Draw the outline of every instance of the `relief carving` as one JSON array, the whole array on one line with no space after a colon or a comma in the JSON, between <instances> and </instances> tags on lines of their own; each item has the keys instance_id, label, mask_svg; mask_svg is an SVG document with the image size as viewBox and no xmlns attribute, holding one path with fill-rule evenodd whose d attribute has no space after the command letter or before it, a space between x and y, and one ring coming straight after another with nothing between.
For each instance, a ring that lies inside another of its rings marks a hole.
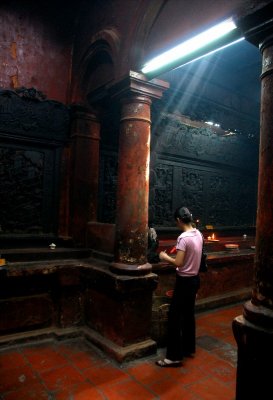
<instances>
[{"instance_id":1,"label":"relief carving","mask_svg":"<svg viewBox=\"0 0 273 400\"><path fill-rule=\"evenodd\" d=\"M34 151L30 151L23 149L5 148L0 146L0 217L1 233L41 233L43 230L42 213L43 209L43 182L44 156L43 152Z\"/></svg>"},{"instance_id":2,"label":"relief carving","mask_svg":"<svg viewBox=\"0 0 273 400\"><path fill-rule=\"evenodd\" d=\"M69 137L70 113L66 106L56 101L47 100L41 92L33 88L20 88L15 90L0 90L0 137L1 141L0 154L0 216L1 234L34 234L54 232L57 225L56 214L58 191L56 184L60 166L60 148L64 146Z\"/></svg>"},{"instance_id":3,"label":"relief carving","mask_svg":"<svg viewBox=\"0 0 273 400\"><path fill-rule=\"evenodd\" d=\"M205 180L205 175L203 171L183 167L181 173L182 171L181 188L181 196L180 205L185 204L190 208L193 215L195 219L199 219L200 221L204 221L204 203L205 183L204 178Z\"/></svg>"},{"instance_id":4,"label":"relief carving","mask_svg":"<svg viewBox=\"0 0 273 400\"><path fill-rule=\"evenodd\" d=\"M163 164L157 164L151 172L150 187L150 204L149 209L150 221L152 225L156 225L171 226L173 223L173 166L161 163Z\"/></svg>"},{"instance_id":5,"label":"relief carving","mask_svg":"<svg viewBox=\"0 0 273 400\"><path fill-rule=\"evenodd\" d=\"M173 208L181 204L188 206L192 210L194 217L199 219L201 227L208 224L216 226L253 226L255 222L258 160L258 146L256 138L233 136L221 136L215 133L199 121L193 121L192 126L183 122L178 115L156 112L153 118L151 147L152 151L150 182L150 219L157 225L165 226L174 225L172 220ZM173 168L175 168L176 174L172 175Z\"/></svg>"},{"instance_id":6,"label":"relief carving","mask_svg":"<svg viewBox=\"0 0 273 400\"><path fill-rule=\"evenodd\" d=\"M64 142L68 139L70 116L68 108L61 103L51 100L46 100L44 95L40 92L33 88L29 89L23 88L15 90L0 90L0 135L6 137L11 134L21 137L40 138L45 141L51 140Z\"/></svg>"},{"instance_id":7,"label":"relief carving","mask_svg":"<svg viewBox=\"0 0 273 400\"><path fill-rule=\"evenodd\" d=\"M198 127L188 125L183 123L179 117L171 114L162 113L158 116L155 116L156 120L154 124L154 135L152 139L152 144L157 151L168 153L198 160L212 161L232 166L245 167L245 162L251 165L257 161L257 145L256 140L252 140L237 136L223 136L215 134L209 127L202 126ZM242 148L246 149L242 158Z\"/></svg>"},{"instance_id":8,"label":"relief carving","mask_svg":"<svg viewBox=\"0 0 273 400\"><path fill-rule=\"evenodd\" d=\"M116 204L116 197L118 174L118 163L117 154L107 154L102 152L101 159L102 172L101 173L100 206L99 215L100 213L100 219L102 222L113 223L115 222Z\"/></svg>"}]
</instances>

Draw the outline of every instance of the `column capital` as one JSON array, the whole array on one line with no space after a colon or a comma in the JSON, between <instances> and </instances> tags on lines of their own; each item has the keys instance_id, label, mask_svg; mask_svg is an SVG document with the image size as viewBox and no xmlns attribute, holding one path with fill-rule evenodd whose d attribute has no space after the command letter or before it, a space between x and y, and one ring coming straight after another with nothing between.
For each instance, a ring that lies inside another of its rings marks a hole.
<instances>
[{"instance_id":1,"label":"column capital","mask_svg":"<svg viewBox=\"0 0 273 400\"><path fill-rule=\"evenodd\" d=\"M273 34L264 39L264 40L260 45L259 47L263 57L262 58L262 68L261 79L262 79L266 76L273 73Z\"/></svg>"},{"instance_id":2,"label":"column capital","mask_svg":"<svg viewBox=\"0 0 273 400\"><path fill-rule=\"evenodd\" d=\"M99 120L99 111L85 105L81 104L72 104L70 107L72 115L72 119L85 119L93 121L95 121L95 122Z\"/></svg>"},{"instance_id":3,"label":"column capital","mask_svg":"<svg viewBox=\"0 0 273 400\"><path fill-rule=\"evenodd\" d=\"M248 14L244 16L237 19L237 25L242 32L246 40L258 47L265 41L267 37L271 36L273 33L273 22L272 18L273 8L273 3L271 2L262 7L258 7Z\"/></svg>"},{"instance_id":4,"label":"column capital","mask_svg":"<svg viewBox=\"0 0 273 400\"><path fill-rule=\"evenodd\" d=\"M144 98L155 99L160 99L162 96L164 91L169 88L169 83L165 81L158 79L154 79L150 80L144 75L140 73L132 71L129 71L128 75L126 76L118 82L109 87L109 93L112 98L116 98L120 99L133 96L137 96L142 97L144 102Z\"/></svg>"},{"instance_id":5,"label":"column capital","mask_svg":"<svg viewBox=\"0 0 273 400\"><path fill-rule=\"evenodd\" d=\"M71 137L76 137L74 136L88 138L95 140L100 140L100 129L99 127L100 123L98 113L98 111L81 104L73 104L71 107L72 116L72 120Z\"/></svg>"}]
</instances>

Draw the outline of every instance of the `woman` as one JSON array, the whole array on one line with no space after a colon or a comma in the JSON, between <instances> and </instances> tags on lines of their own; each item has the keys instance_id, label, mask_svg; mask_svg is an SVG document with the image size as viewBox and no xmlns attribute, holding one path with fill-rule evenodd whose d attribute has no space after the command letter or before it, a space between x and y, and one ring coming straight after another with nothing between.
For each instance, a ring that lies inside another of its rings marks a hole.
<instances>
[{"instance_id":1,"label":"woman","mask_svg":"<svg viewBox=\"0 0 273 400\"><path fill-rule=\"evenodd\" d=\"M198 276L201 258L203 242L202 234L193 225L192 216L189 210L185 207L180 207L175 212L174 217L178 227L183 231L178 238L176 247L177 253L175 259L166 254L166 252L160 252L159 256L161 260L167 261L176 267L176 281L173 295L170 306L168 317L168 330L166 358L155 362L159 367L177 367L181 365L183 357L192 356L195 352L196 342L195 333L195 298L200 285L199 274Z\"/></svg>"}]
</instances>

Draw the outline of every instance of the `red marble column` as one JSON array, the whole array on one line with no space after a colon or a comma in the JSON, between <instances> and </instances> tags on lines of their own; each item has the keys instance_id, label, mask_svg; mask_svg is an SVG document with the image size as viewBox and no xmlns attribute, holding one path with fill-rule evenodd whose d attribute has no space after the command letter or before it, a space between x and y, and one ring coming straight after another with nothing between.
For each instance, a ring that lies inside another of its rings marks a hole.
<instances>
[{"instance_id":1,"label":"red marble column","mask_svg":"<svg viewBox=\"0 0 273 400\"><path fill-rule=\"evenodd\" d=\"M273 36L263 42L260 48L263 57L261 81L261 111L259 163L258 198L258 204L256 226L256 249L255 272L255 287L253 295L252 302L257 305L263 305L269 308L273 309Z\"/></svg>"},{"instance_id":2,"label":"red marble column","mask_svg":"<svg viewBox=\"0 0 273 400\"><path fill-rule=\"evenodd\" d=\"M72 235L75 242L80 245L85 245L86 226L88 221L97 221L98 193L99 167L100 126L96 115L89 110L79 107L75 107L73 111L72 128L72 173L71 220L70 222Z\"/></svg>"},{"instance_id":3,"label":"red marble column","mask_svg":"<svg viewBox=\"0 0 273 400\"><path fill-rule=\"evenodd\" d=\"M121 102L121 114L120 127L118 181L117 198L116 235L115 262L112 266L115 272L130 271L143 273L151 271L151 266L147 262L146 254L147 252L149 177L150 143L150 133L151 121L150 110L152 98L161 98L163 91L169 86L166 82L155 80L148 82L143 75L132 72L130 72L129 76L115 86L112 90L113 95L120 98Z\"/></svg>"},{"instance_id":4,"label":"red marble column","mask_svg":"<svg viewBox=\"0 0 273 400\"><path fill-rule=\"evenodd\" d=\"M254 287L252 297L244 306L243 315L236 318L233 322L233 329L238 348L237 384L236 399L241 400L256 398L266 399L272 390L271 375L271 370L269 366L272 362L273 356L273 241L273 35L264 40L260 47L263 58L261 81L261 113L260 136L258 193L258 205L256 225L256 252L254 272Z\"/></svg>"},{"instance_id":5,"label":"red marble column","mask_svg":"<svg viewBox=\"0 0 273 400\"><path fill-rule=\"evenodd\" d=\"M150 109L151 101L148 97L133 95L122 101L120 133L119 156L117 210L117 225L116 232L118 240L117 251L117 261L126 264L146 264L147 236L149 181L150 136Z\"/></svg>"}]
</instances>

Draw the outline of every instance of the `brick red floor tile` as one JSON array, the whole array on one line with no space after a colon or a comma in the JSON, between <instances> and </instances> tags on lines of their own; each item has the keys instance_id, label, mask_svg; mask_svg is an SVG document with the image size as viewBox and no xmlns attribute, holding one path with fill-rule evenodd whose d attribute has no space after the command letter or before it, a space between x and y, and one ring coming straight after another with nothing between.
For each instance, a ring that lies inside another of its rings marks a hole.
<instances>
[{"instance_id":1,"label":"brick red floor tile","mask_svg":"<svg viewBox=\"0 0 273 400\"><path fill-rule=\"evenodd\" d=\"M6 351L0 353L0 370L8 369L25 365L26 364L26 360L22 354L20 352L16 351Z\"/></svg>"},{"instance_id":2,"label":"brick red floor tile","mask_svg":"<svg viewBox=\"0 0 273 400\"><path fill-rule=\"evenodd\" d=\"M112 400L150 400L155 399L156 395L151 392L134 381L130 379L131 380L117 382L111 385L106 385L100 386L103 392L107 399Z\"/></svg>"},{"instance_id":3,"label":"brick red floor tile","mask_svg":"<svg viewBox=\"0 0 273 400\"><path fill-rule=\"evenodd\" d=\"M201 367L208 364L209 363L214 362L216 357L214 353L201 349L197 348L197 350L195 356L192 358L185 358L183 362L183 364L185 367L194 366L201 366Z\"/></svg>"},{"instance_id":4,"label":"brick red floor tile","mask_svg":"<svg viewBox=\"0 0 273 400\"><path fill-rule=\"evenodd\" d=\"M115 367L111 365L104 365L100 366L93 366L93 367L83 371L83 375L93 383L96 385L112 384L118 381L123 380L128 380L129 376L122 370L117 367Z\"/></svg>"},{"instance_id":5,"label":"brick red floor tile","mask_svg":"<svg viewBox=\"0 0 273 400\"><path fill-rule=\"evenodd\" d=\"M211 363L206 366L206 372L211 375L218 379L222 382L226 383L227 382L234 382L236 378L236 369L227 362L220 360L215 360L215 362Z\"/></svg>"},{"instance_id":6,"label":"brick red floor tile","mask_svg":"<svg viewBox=\"0 0 273 400\"><path fill-rule=\"evenodd\" d=\"M83 352L87 352L93 356L94 357L100 357L97 351L94 350L84 342L80 340L74 340L72 341L59 343L55 346L55 350L59 353L66 356L70 357L72 355L79 354L77 353Z\"/></svg>"},{"instance_id":7,"label":"brick red floor tile","mask_svg":"<svg viewBox=\"0 0 273 400\"><path fill-rule=\"evenodd\" d=\"M65 389L65 388L59 391L54 393L54 400L68 400L72 399L75 400L104 400L105 398L103 394L99 391L90 383L86 382L69 388L70 389Z\"/></svg>"},{"instance_id":8,"label":"brick red floor tile","mask_svg":"<svg viewBox=\"0 0 273 400\"><path fill-rule=\"evenodd\" d=\"M24 388L16 390L17 391L12 391L3 395L3 400L48 400L49 397L46 389L43 385L39 383L34 383L36 384L31 384L28 386Z\"/></svg>"},{"instance_id":9,"label":"brick red floor tile","mask_svg":"<svg viewBox=\"0 0 273 400\"><path fill-rule=\"evenodd\" d=\"M41 348L37 347L33 348L28 348L23 350L23 353L29 362L32 366L34 370L43 371L54 368L58 366L64 365L68 363L68 359L63 356L58 354L52 347L49 346Z\"/></svg>"},{"instance_id":10,"label":"brick red floor tile","mask_svg":"<svg viewBox=\"0 0 273 400\"><path fill-rule=\"evenodd\" d=\"M199 398L194 394L192 393L185 388L173 378L166 378L159 381L160 382L155 382L148 386L155 392L160 398L160 399L169 400L196 400Z\"/></svg>"},{"instance_id":11,"label":"brick red floor tile","mask_svg":"<svg viewBox=\"0 0 273 400\"><path fill-rule=\"evenodd\" d=\"M145 363L139 363L136 365L126 368L127 373L131 376L136 380L144 384L149 384L151 383L161 381L159 380L164 379L167 377L171 377L170 373L170 369L165 368L161 368L157 366L153 363L149 363L143 362Z\"/></svg>"},{"instance_id":12,"label":"brick red floor tile","mask_svg":"<svg viewBox=\"0 0 273 400\"><path fill-rule=\"evenodd\" d=\"M203 379L209 375L209 373L207 370L206 365L202 365L204 366L201 368L195 367L191 367L185 368L181 370L180 375L174 374L173 375L178 382L184 385L186 385L190 384L194 382L197 382Z\"/></svg>"},{"instance_id":13,"label":"brick red floor tile","mask_svg":"<svg viewBox=\"0 0 273 400\"><path fill-rule=\"evenodd\" d=\"M237 364L237 348L233 346L232 346L228 343L227 343L223 346L215 350L214 353L218 358L228 362L235 368L236 368Z\"/></svg>"},{"instance_id":14,"label":"brick red floor tile","mask_svg":"<svg viewBox=\"0 0 273 400\"><path fill-rule=\"evenodd\" d=\"M52 370L45 371L40 373L41 378L45 384L48 389L53 391L77 384L85 381L84 377L73 367L69 365L65 365L67 366L58 367Z\"/></svg>"},{"instance_id":15,"label":"brick red floor tile","mask_svg":"<svg viewBox=\"0 0 273 400\"><path fill-rule=\"evenodd\" d=\"M159 349L157 356L131 362L120 367L98 351L80 340L42 344L38 346L18 347L9 351L0 352L0 398L4 400L52 400L132 400L137 399L178 400L231 400L235 399L237 347L233 337L231 325L233 318L242 313L242 305L237 305L197 315L197 350L194 358L185 358L181 368L161 368L155 365L156 360L165 356L165 349Z\"/></svg>"},{"instance_id":16,"label":"brick red floor tile","mask_svg":"<svg viewBox=\"0 0 273 400\"><path fill-rule=\"evenodd\" d=\"M2 370L0 374L0 393L3 393L12 390L16 389L23 388L31 384L38 382L38 378L28 365L7 369Z\"/></svg>"},{"instance_id":17,"label":"brick red floor tile","mask_svg":"<svg viewBox=\"0 0 273 400\"><path fill-rule=\"evenodd\" d=\"M196 382L194 382L187 387L192 393L197 395L203 400L235 400L235 394L232 388L218 380L213 377L207 377L203 379Z\"/></svg>"},{"instance_id":18,"label":"brick red floor tile","mask_svg":"<svg viewBox=\"0 0 273 400\"><path fill-rule=\"evenodd\" d=\"M81 370L84 370L92 367L95 365L102 365L107 363L108 362L104 359L99 357L89 352L87 352L81 351L83 352L78 352L69 356L68 357L70 362L75 366Z\"/></svg>"}]
</instances>

